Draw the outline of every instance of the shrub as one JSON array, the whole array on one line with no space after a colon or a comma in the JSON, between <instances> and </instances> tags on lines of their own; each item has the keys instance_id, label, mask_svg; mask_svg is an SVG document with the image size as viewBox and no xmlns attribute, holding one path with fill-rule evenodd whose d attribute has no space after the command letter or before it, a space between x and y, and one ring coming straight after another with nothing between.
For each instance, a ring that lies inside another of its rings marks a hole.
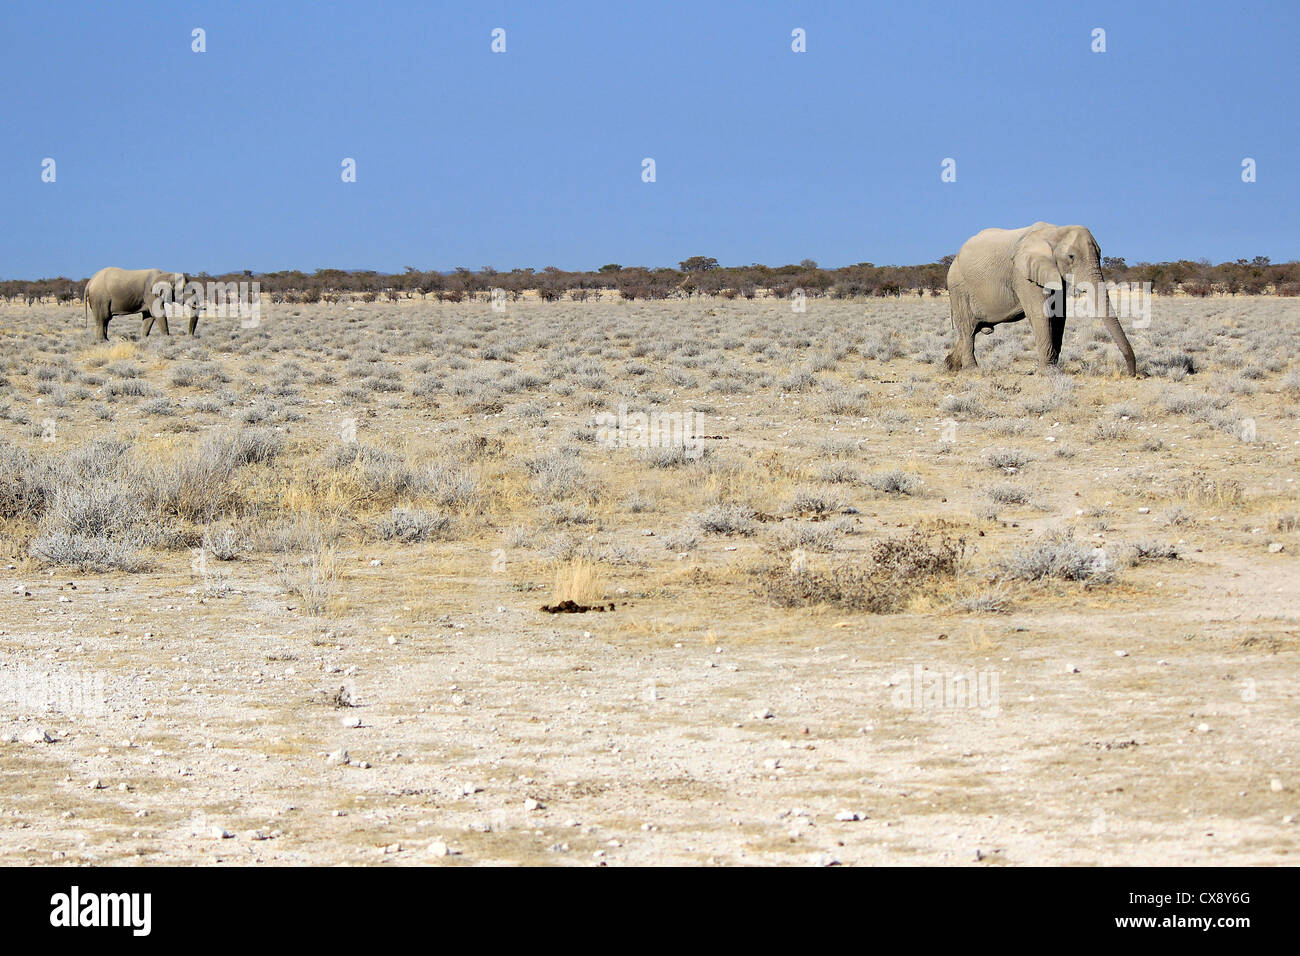
<instances>
[{"instance_id":1,"label":"shrub","mask_svg":"<svg viewBox=\"0 0 1300 956\"><path fill-rule=\"evenodd\" d=\"M703 512L693 515L692 520L699 530L708 534L752 536L756 530L753 510L736 504L718 504Z\"/></svg>"},{"instance_id":2,"label":"shrub","mask_svg":"<svg viewBox=\"0 0 1300 956\"><path fill-rule=\"evenodd\" d=\"M915 476L897 469L887 471L877 472L867 476L866 483L874 490L884 493L911 494L919 488L920 480Z\"/></svg>"},{"instance_id":3,"label":"shrub","mask_svg":"<svg viewBox=\"0 0 1300 956\"><path fill-rule=\"evenodd\" d=\"M0 518L29 517L39 517L44 505L46 487L43 478L43 471L25 449L6 444L0 444Z\"/></svg>"},{"instance_id":4,"label":"shrub","mask_svg":"<svg viewBox=\"0 0 1300 956\"><path fill-rule=\"evenodd\" d=\"M986 465L994 469L1020 468L1030 463L1035 459L1026 451L1018 449L1004 448L997 448L985 451L984 460Z\"/></svg>"},{"instance_id":5,"label":"shrub","mask_svg":"<svg viewBox=\"0 0 1300 956\"><path fill-rule=\"evenodd\" d=\"M393 540L405 543L412 543L448 537L452 522L450 517L426 511L396 508L377 521L375 527L375 533L383 540Z\"/></svg>"},{"instance_id":6,"label":"shrub","mask_svg":"<svg viewBox=\"0 0 1300 956\"><path fill-rule=\"evenodd\" d=\"M991 487L987 493L989 498L998 504L1027 504L1030 499L1029 491L1022 487L1010 484Z\"/></svg>"},{"instance_id":7,"label":"shrub","mask_svg":"<svg viewBox=\"0 0 1300 956\"><path fill-rule=\"evenodd\" d=\"M835 530L825 524L793 523L795 524L784 524L778 528L774 536L774 543L779 551L791 551L795 549L818 552L831 552L835 546Z\"/></svg>"},{"instance_id":8,"label":"shrub","mask_svg":"<svg viewBox=\"0 0 1300 956\"><path fill-rule=\"evenodd\" d=\"M961 415L976 418L987 417L989 413L985 407L975 395L965 394L961 395L947 395L941 403L940 409L943 414L951 416Z\"/></svg>"},{"instance_id":9,"label":"shrub","mask_svg":"<svg viewBox=\"0 0 1300 956\"><path fill-rule=\"evenodd\" d=\"M904 537L879 541L871 548L867 562L860 565L842 565L823 570L798 570L787 568L769 568L763 575L763 589L769 599L779 606L791 607L824 604L871 613L893 613L904 609L913 598L958 573L965 548L965 540L935 533L914 532Z\"/></svg>"},{"instance_id":10,"label":"shrub","mask_svg":"<svg viewBox=\"0 0 1300 956\"><path fill-rule=\"evenodd\" d=\"M129 541L87 537L62 531L56 531L36 536L29 546L29 555L52 564L73 567L83 571L100 572L116 570L133 573L149 569L149 562L139 554L135 545Z\"/></svg>"},{"instance_id":11,"label":"shrub","mask_svg":"<svg viewBox=\"0 0 1300 956\"><path fill-rule=\"evenodd\" d=\"M1035 581L1052 578L1093 583L1102 583L1113 579L1113 567L1107 562L1105 552L1074 541L1071 531L1047 531L1030 545L1015 550L996 564L996 575L1007 580Z\"/></svg>"}]
</instances>

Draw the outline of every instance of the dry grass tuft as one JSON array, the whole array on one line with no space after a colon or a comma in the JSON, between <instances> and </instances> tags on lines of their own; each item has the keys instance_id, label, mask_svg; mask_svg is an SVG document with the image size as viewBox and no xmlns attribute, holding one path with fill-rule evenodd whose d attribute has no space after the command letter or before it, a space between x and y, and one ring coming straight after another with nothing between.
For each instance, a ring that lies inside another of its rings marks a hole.
<instances>
[{"instance_id":1,"label":"dry grass tuft","mask_svg":"<svg viewBox=\"0 0 1300 956\"><path fill-rule=\"evenodd\" d=\"M580 605L594 605L605 597L606 585L600 568L588 560L579 556L559 563L556 567L554 581L554 599L556 603L572 601Z\"/></svg>"}]
</instances>

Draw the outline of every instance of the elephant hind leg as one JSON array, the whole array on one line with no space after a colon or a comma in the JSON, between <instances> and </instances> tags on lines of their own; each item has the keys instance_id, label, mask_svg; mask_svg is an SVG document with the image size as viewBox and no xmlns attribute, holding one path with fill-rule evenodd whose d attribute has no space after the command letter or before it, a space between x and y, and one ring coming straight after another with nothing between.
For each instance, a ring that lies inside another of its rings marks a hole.
<instances>
[{"instance_id":1,"label":"elephant hind leg","mask_svg":"<svg viewBox=\"0 0 1300 956\"><path fill-rule=\"evenodd\" d=\"M111 317L111 313L108 309L98 306L93 306L91 320L93 324L93 334L95 338L101 341L108 341L108 327Z\"/></svg>"},{"instance_id":2,"label":"elephant hind leg","mask_svg":"<svg viewBox=\"0 0 1300 956\"><path fill-rule=\"evenodd\" d=\"M977 367L974 351L974 337L978 326L985 324L976 322L969 298L963 293L958 292L953 294L950 300L954 333L954 341L953 346L945 361L947 368L951 371Z\"/></svg>"}]
</instances>

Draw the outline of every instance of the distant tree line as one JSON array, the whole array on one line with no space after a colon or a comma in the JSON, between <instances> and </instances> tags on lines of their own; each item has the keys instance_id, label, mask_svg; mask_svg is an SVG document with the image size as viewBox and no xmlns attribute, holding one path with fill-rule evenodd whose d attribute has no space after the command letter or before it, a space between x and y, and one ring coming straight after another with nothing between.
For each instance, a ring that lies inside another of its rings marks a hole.
<instances>
[{"instance_id":1,"label":"distant tree line","mask_svg":"<svg viewBox=\"0 0 1300 956\"><path fill-rule=\"evenodd\" d=\"M681 261L678 268L651 268L610 263L591 271L566 271L550 266L543 269L521 268L502 273L487 265L475 271L461 266L450 272L425 271L409 266L398 274L364 270L319 269L310 273L296 270L262 273L247 270L217 275L187 273L192 280L225 282L258 281L262 293L275 302L310 303L358 298L364 301L434 298L453 302L490 296L496 290L514 300L531 291L548 302L564 298L581 301L608 291L628 300L650 300L701 295L751 299L762 296L789 297L796 288L810 297L852 298L939 295L946 287L946 275L953 256L922 265L880 266L867 262L831 269L820 268L812 259L785 266L721 266L715 257L693 256ZM1103 264L1107 280L1150 283L1157 294L1185 293L1202 297L1215 293L1300 295L1300 262L1272 263L1267 256L1212 264L1207 260L1128 264L1123 258L1105 257ZM0 297L16 302L79 301L86 281L61 278L32 280L0 280Z\"/></svg>"}]
</instances>

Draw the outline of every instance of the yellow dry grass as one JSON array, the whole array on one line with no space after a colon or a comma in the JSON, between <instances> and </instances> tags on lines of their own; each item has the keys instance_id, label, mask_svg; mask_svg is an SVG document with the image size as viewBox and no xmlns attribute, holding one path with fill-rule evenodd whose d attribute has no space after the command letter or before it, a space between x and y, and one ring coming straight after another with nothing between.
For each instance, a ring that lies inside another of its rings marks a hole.
<instances>
[{"instance_id":1,"label":"yellow dry grass","mask_svg":"<svg viewBox=\"0 0 1300 956\"><path fill-rule=\"evenodd\" d=\"M90 368L95 368L110 362L122 361L136 358L139 353L139 349L136 343L128 341L121 341L110 344L99 345L87 350L85 354L85 365Z\"/></svg>"},{"instance_id":2,"label":"yellow dry grass","mask_svg":"<svg viewBox=\"0 0 1300 956\"><path fill-rule=\"evenodd\" d=\"M554 598L557 603L572 599L575 603L590 605L602 600L606 592L606 585L603 571L596 564L581 557L577 557L558 564L555 569L554 580Z\"/></svg>"}]
</instances>

